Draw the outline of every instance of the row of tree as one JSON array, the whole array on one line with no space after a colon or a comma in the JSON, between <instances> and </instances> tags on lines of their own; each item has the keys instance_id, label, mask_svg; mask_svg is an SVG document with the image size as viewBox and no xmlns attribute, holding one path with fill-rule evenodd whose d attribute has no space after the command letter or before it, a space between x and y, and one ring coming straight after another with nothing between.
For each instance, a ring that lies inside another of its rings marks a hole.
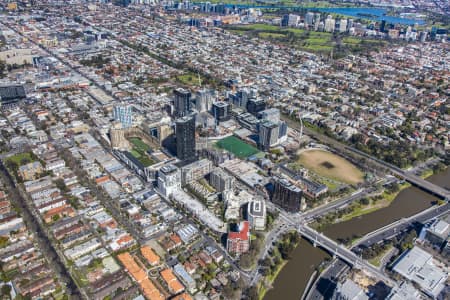
<instances>
[{"instance_id":1,"label":"row of tree","mask_svg":"<svg viewBox=\"0 0 450 300\"><path fill-rule=\"evenodd\" d=\"M349 141L355 148L378 158L386 162L398 166L396 167L404 168L416 164L434 156L435 152L432 148L420 149L415 145L405 140L394 140L388 143L380 143L373 139L367 139L361 134L354 134Z\"/></svg>"},{"instance_id":2,"label":"row of tree","mask_svg":"<svg viewBox=\"0 0 450 300\"><path fill-rule=\"evenodd\" d=\"M88 66L92 67L101 68L106 64L107 64L112 60L109 58L104 58L103 55L99 54L99 55L91 57L90 59L86 59L80 60L80 64L85 65L83 66Z\"/></svg>"}]
</instances>

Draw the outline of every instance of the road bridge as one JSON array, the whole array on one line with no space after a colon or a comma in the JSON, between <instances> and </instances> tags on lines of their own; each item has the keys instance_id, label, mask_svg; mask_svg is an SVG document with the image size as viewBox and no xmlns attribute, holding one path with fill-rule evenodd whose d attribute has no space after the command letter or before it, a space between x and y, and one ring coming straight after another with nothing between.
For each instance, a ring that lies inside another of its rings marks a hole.
<instances>
[{"instance_id":1,"label":"road bridge","mask_svg":"<svg viewBox=\"0 0 450 300\"><path fill-rule=\"evenodd\" d=\"M354 268L366 270L378 278L391 285L395 285L395 282L392 280L381 271L377 268L361 258L351 251L344 246L337 243L333 240L318 232L312 229L307 226L299 226L298 230L301 235L311 241L315 246L319 246L332 253L334 257L338 257L349 264L353 266Z\"/></svg>"},{"instance_id":2,"label":"road bridge","mask_svg":"<svg viewBox=\"0 0 450 300\"><path fill-rule=\"evenodd\" d=\"M384 161L370 155L366 153L349 146L345 146L346 149L352 152L356 153L381 165L388 169L394 175L402 179L423 190L448 201L449 201L450 197L450 191L444 188L430 182L410 172L404 170Z\"/></svg>"},{"instance_id":3,"label":"road bridge","mask_svg":"<svg viewBox=\"0 0 450 300\"><path fill-rule=\"evenodd\" d=\"M441 216L449 213L450 207L450 203L447 203L441 206L434 206L427 209L417 214L407 218L403 218L397 221L387 225L372 232L367 234L356 242L352 247L361 246L369 247L372 245L391 238L397 235L401 232L407 229L415 223L425 223L430 220Z\"/></svg>"},{"instance_id":4,"label":"road bridge","mask_svg":"<svg viewBox=\"0 0 450 300\"><path fill-rule=\"evenodd\" d=\"M367 247L393 237L397 235L410 226L415 222L424 223L434 218L436 218L448 213L450 208L450 204L448 203L439 207L434 206L426 210L408 218L404 218L387 225L368 234L352 246L351 249L362 246ZM346 267L344 263L350 263L346 260L342 259L333 261L336 262L331 267L326 269L324 273L322 273L320 277L331 279L330 282L340 274ZM317 286L318 279L313 287L303 299L323 299L321 292L318 291Z\"/></svg>"}]
</instances>

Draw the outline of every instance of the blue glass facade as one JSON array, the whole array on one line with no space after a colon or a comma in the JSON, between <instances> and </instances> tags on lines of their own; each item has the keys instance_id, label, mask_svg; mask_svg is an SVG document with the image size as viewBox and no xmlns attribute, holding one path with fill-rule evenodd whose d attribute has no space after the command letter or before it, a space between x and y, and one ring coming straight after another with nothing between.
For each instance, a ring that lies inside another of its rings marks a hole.
<instances>
[{"instance_id":1,"label":"blue glass facade","mask_svg":"<svg viewBox=\"0 0 450 300\"><path fill-rule=\"evenodd\" d=\"M116 105L118 106L114 106L113 115L114 120L119 122L122 124L123 128L128 128L132 126L132 109L131 105Z\"/></svg>"}]
</instances>

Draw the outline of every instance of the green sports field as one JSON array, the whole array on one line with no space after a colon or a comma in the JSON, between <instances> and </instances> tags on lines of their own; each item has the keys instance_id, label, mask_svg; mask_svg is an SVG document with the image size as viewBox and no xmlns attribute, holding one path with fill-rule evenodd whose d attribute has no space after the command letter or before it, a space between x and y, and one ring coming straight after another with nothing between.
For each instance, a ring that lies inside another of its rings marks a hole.
<instances>
[{"instance_id":1,"label":"green sports field","mask_svg":"<svg viewBox=\"0 0 450 300\"><path fill-rule=\"evenodd\" d=\"M219 148L224 149L232 153L238 157L242 159L242 158L246 158L255 154L259 152L260 151L256 148L246 143L238 138L234 136L230 136L230 137L225 138L217 142L216 145Z\"/></svg>"}]
</instances>

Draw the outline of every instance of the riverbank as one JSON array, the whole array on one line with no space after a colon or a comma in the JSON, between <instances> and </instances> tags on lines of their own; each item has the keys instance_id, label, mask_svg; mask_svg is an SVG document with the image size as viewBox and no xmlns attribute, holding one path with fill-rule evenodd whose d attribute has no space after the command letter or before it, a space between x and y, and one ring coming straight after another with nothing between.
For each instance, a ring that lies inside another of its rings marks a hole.
<instances>
[{"instance_id":1,"label":"riverbank","mask_svg":"<svg viewBox=\"0 0 450 300\"><path fill-rule=\"evenodd\" d=\"M439 162L432 166L431 168L423 170L420 175L421 178L425 179L433 175L444 173L447 169L448 168L443 162L439 161Z\"/></svg>"},{"instance_id":2,"label":"riverbank","mask_svg":"<svg viewBox=\"0 0 450 300\"><path fill-rule=\"evenodd\" d=\"M428 169L424 171L420 174L420 176L421 178L425 179L433 175L434 175L434 171L432 169Z\"/></svg>"},{"instance_id":3,"label":"riverbank","mask_svg":"<svg viewBox=\"0 0 450 300\"><path fill-rule=\"evenodd\" d=\"M411 186L409 183L404 183L399 186L398 191L393 192L385 191L380 195L381 199L377 201L377 197L368 198L369 204L366 205L358 203L355 206L354 210L350 213L346 214L335 222L336 223L348 221L354 218L359 217L389 206L399 194L403 190Z\"/></svg>"},{"instance_id":4,"label":"riverbank","mask_svg":"<svg viewBox=\"0 0 450 300\"><path fill-rule=\"evenodd\" d=\"M355 202L339 211L330 213L317 221L313 222L311 226L317 230L321 231L330 225L348 221L354 218L360 217L390 206L391 204L403 190L411 187L411 184L404 182L394 189L386 188L380 195L361 199L359 202ZM438 169L436 173L433 169L428 169L421 173L421 176L424 180L434 175L445 172L447 170ZM354 236L353 240L357 238Z\"/></svg>"},{"instance_id":5,"label":"riverbank","mask_svg":"<svg viewBox=\"0 0 450 300\"><path fill-rule=\"evenodd\" d=\"M273 278L271 285L265 287L263 298L265 300L294 299L299 299L304 291L307 283L314 272L316 272L323 262L323 261L331 259L329 254L315 247L306 239L302 238L292 254L292 258L289 260L281 267Z\"/></svg>"},{"instance_id":6,"label":"riverbank","mask_svg":"<svg viewBox=\"0 0 450 300\"><path fill-rule=\"evenodd\" d=\"M259 296L259 300L261 300L265 297L266 293L270 290L267 288L267 284L270 288L271 287L273 283L283 268L288 262L288 260L284 260L283 262L279 264L273 274L270 275L265 278L265 282L258 284L260 285L258 291Z\"/></svg>"},{"instance_id":7,"label":"riverbank","mask_svg":"<svg viewBox=\"0 0 450 300\"><path fill-rule=\"evenodd\" d=\"M319 218L310 224L312 228L321 231L334 224L345 222L358 217L372 213L384 208L389 207L399 194L405 189L411 186L410 184L405 182L405 183L399 185L395 184L385 188L383 192L378 195L370 197L366 197L354 202L346 207L333 212L331 212Z\"/></svg>"},{"instance_id":8,"label":"riverbank","mask_svg":"<svg viewBox=\"0 0 450 300\"><path fill-rule=\"evenodd\" d=\"M439 199L422 190L415 187L404 187L395 194L397 194L388 206L352 219L344 222L332 223L320 230L327 236L335 240L344 241L351 241L354 237L361 236L385 226L402 218L406 218L418 213L436 204ZM313 247L310 243L302 240L294 252L292 259L283 268L279 273L273 284L273 288L267 291L263 300L295 299L299 299L304 291L311 276L323 262L325 260L330 258L329 254L320 248ZM450 169L447 169L430 177L429 181L446 188L450 188ZM385 260L385 256L372 259L379 260L380 265Z\"/></svg>"}]
</instances>

